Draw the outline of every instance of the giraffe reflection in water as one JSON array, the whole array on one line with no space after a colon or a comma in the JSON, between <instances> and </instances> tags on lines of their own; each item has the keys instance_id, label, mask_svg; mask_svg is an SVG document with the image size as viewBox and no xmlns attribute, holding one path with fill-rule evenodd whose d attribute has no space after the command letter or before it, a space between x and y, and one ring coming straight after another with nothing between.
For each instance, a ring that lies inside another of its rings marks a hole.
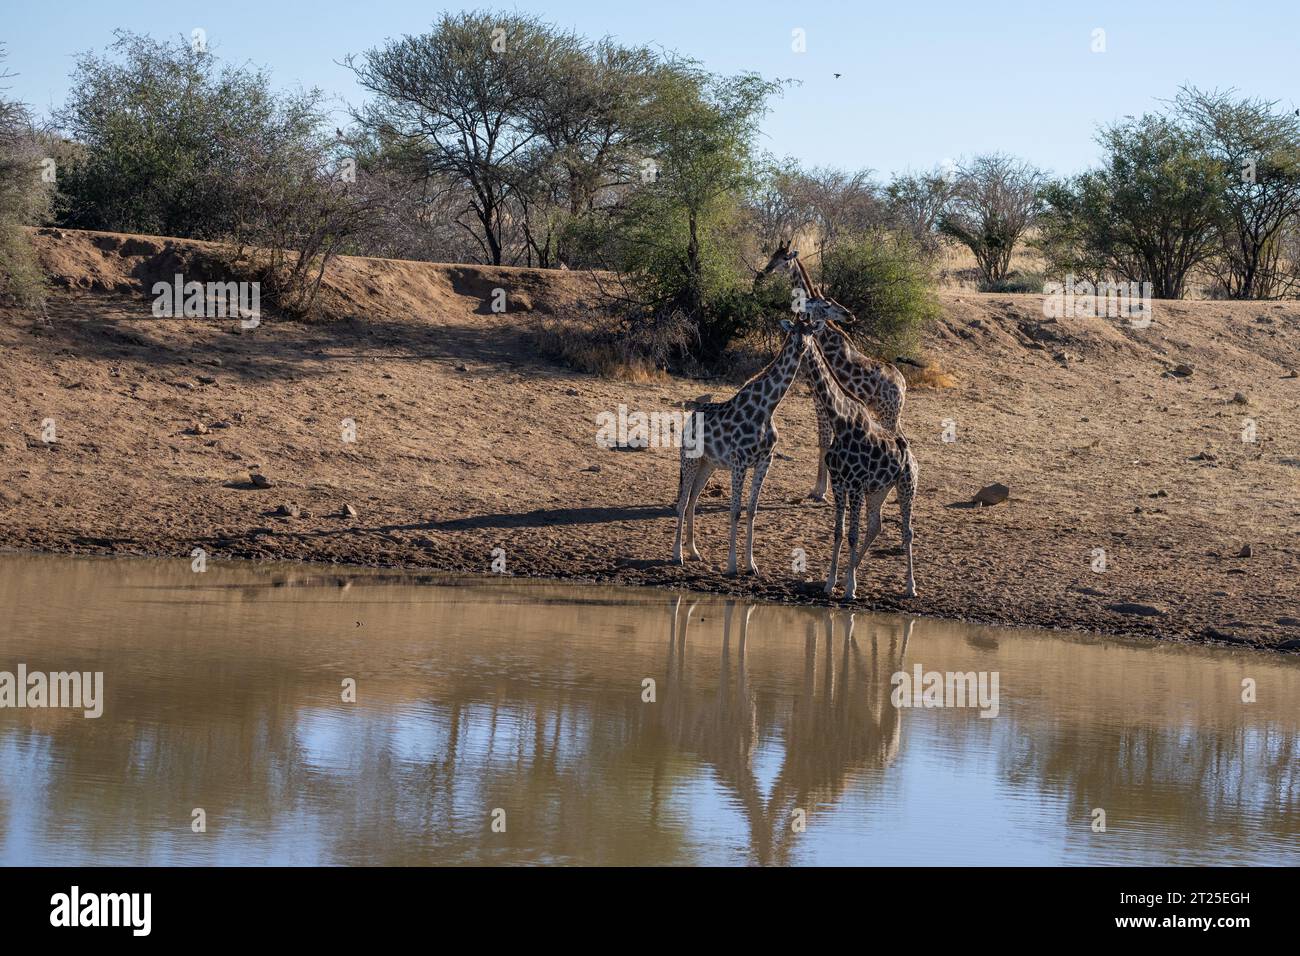
<instances>
[{"instance_id":1,"label":"giraffe reflection in water","mask_svg":"<svg viewBox=\"0 0 1300 956\"><path fill-rule=\"evenodd\" d=\"M795 693L785 702L766 700L750 687L747 668L748 642L757 605L728 601L723 605L723 634L716 680L692 676L690 631L698 600L675 598L657 728L677 751L689 752L712 768L744 813L754 863L786 864L801 829L795 825L800 810L806 823L820 813L833 811L856 774L888 767L899 751L901 712L890 704L891 675L902 668L914 619L884 625L875 616L865 635L855 635L856 621L854 612L825 610L819 620L810 615L805 622L802 677ZM755 771L755 750L769 728L781 751L779 771L766 796Z\"/></svg>"},{"instance_id":2,"label":"giraffe reflection in water","mask_svg":"<svg viewBox=\"0 0 1300 956\"><path fill-rule=\"evenodd\" d=\"M459 864L1003 863L1274 864L1293 861L1300 846L1300 663L1287 657L992 628L958 622L742 602L627 588L431 578L398 574L232 564L193 574L187 561L99 561L0 555L0 670L104 672L104 714L93 720L67 709L0 708L0 864L282 863ZM999 674L1001 703L994 720L975 706L894 707L892 676L923 672ZM195 807L207 810L207 833L189 829ZM1108 832L1092 831L1092 810L1106 809ZM343 678L356 678L355 704L339 696ZM498 807L507 819L504 833L489 826ZM655 701L642 697L647 678L656 681Z\"/></svg>"}]
</instances>

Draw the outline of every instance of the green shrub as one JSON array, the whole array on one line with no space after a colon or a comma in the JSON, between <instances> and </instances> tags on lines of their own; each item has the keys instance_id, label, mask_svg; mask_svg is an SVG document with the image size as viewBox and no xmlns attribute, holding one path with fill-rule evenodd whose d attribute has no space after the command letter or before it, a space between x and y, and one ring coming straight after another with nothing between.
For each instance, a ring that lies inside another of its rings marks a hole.
<instances>
[{"instance_id":1,"label":"green shrub","mask_svg":"<svg viewBox=\"0 0 1300 956\"><path fill-rule=\"evenodd\" d=\"M819 282L827 294L855 313L857 320L848 331L864 349L884 358L916 353L922 330L937 318L940 311L933 277L920 248L911 237L901 234L878 232L844 240L825 254Z\"/></svg>"},{"instance_id":2,"label":"green shrub","mask_svg":"<svg viewBox=\"0 0 1300 956\"><path fill-rule=\"evenodd\" d=\"M50 211L51 189L42 179L40 137L25 106L20 103L0 98L0 300L28 308L40 307L45 297L45 279L25 228L39 223ZM5 57L0 46L0 61Z\"/></svg>"},{"instance_id":3,"label":"green shrub","mask_svg":"<svg viewBox=\"0 0 1300 956\"><path fill-rule=\"evenodd\" d=\"M979 287L981 292L1010 293L1043 293L1045 282L1045 277L1042 273L1021 271L1018 270L993 283L981 283Z\"/></svg>"},{"instance_id":4,"label":"green shrub","mask_svg":"<svg viewBox=\"0 0 1300 956\"><path fill-rule=\"evenodd\" d=\"M1125 281L1152 282L1155 298L1182 299L1191 272L1215 256L1224 214L1224 190L1231 181L1218 161L1204 151L1194 135L1169 116L1149 114L1104 127L1098 138L1104 154L1101 166L1070 179L1047 184L1040 195L1044 205L1037 245L1053 274L1114 277Z\"/></svg>"},{"instance_id":5,"label":"green shrub","mask_svg":"<svg viewBox=\"0 0 1300 956\"><path fill-rule=\"evenodd\" d=\"M45 300L46 290L46 280L26 232L20 227L0 225L0 302L12 303L23 308L39 308Z\"/></svg>"}]
</instances>

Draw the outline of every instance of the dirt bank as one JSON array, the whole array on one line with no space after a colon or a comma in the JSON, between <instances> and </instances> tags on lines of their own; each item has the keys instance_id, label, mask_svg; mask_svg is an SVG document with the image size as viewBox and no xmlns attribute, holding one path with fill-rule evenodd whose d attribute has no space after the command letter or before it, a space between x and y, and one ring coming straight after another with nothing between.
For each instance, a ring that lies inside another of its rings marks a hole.
<instances>
[{"instance_id":1,"label":"dirt bank","mask_svg":"<svg viewBox=\"0 0 1300 956\"><path fill-rule=\"evenodd\" d=\"M530 315L580 315L594 290L582 274L351 259L332 269L325 292L333 322L266 321L253 331L228 320L154 319L142 289L184 265L193 243L64 231L37 236L42 257L59 282L46 322L0 309L0 546L13 549L186 556L197 546L218 557L293 559L490 573L494 548L503 548L507 573L689 587L793 601L818 601L829 549L830 508L801 501L816 472L811 399L799 387L776 416L782 439L759 514L757 557L764 579L725 579L726 513L718 478L703 505L698 539L708 562L680 568L667 563L674 529L675 451L605 451L595 444L597 414L618 409L668 409L706 390L727 394L727 385L680 380L631 385L572 373L539 356L529 332ZM957 377L956 388L911 393L902 419L922 469L916 544L918 599L900 601L903 568L893 503L860 587L860 606L996 623L1047 626L1295 650L1300 643L1300 378L1300 308L1295 303L1157 303L1153 326L1141 330L1098 319L1043 320L1041 296L951 294L925 353ZM975 490L996 480L1011 486L1011 500L989 509L965 506ZM1114 609L1123 604L1149 605L1162 613L1149 617ZM507 313L490 308L495 288L506 289ZM794 548L807 551L807 571L791 571ZM255 489L249 471L263 472L273 486ZM1257 440L1241 440L1249 418ZM949 420L957 441L941 440ZM41 437L50 419L56 441Z\"/></svg>"}]
</instances>

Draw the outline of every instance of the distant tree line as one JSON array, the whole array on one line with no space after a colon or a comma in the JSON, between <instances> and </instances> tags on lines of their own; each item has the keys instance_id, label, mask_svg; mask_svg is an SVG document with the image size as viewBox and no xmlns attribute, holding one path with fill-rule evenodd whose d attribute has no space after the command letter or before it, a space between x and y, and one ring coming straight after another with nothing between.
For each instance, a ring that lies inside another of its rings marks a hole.
<instances>
[{"instance_id":1,"label":"distant tree line","mask_svg":"<svg viewBox=\"0 0 1300 956\"><path fill-rule=\"evenodd\" d=\"M1268 102L1186 88L1165 110L1101 129L1102 162L1078 176L1057 180L1022 160L996 153L879 182L869 170L810 169L757 151L758 125L783 86L755 75L719 76L693 61L647 48L587 39L521 13L445 13L426 33L398 38L345 60L367 97L351 109L332 103L318 90L279 93L265 70L222 62L202 46L120 32L106 51L85 53L75 62L70 94L48 129L37 129L23 106L0 99L0 282L8 295L33 280L18 226L29 222L217 240L270 283L272 299L291 311L309 310L328 259L339 253L612 271L610 293L638 334L660 327L707 359L747 332L769 327L788 290L752 281L765 250L791 237L832 294L860 312L879 352L902 347L933 311L932 266L944 242L970 249L984 289L1030 288L1044 277L1014 275L1012 253L1027 244L1038 250L1051 273L1152 282L1157 297L1182 297L1192 276L1208 276L1213 294L1241 299L1300 295L1300 119Z\"/></svg>"}]
</instances>

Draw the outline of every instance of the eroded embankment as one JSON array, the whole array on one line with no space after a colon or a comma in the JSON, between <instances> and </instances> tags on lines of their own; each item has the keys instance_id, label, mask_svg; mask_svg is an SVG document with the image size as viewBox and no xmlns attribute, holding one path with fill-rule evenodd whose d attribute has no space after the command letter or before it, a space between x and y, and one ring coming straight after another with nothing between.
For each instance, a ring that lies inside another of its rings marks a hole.
<instances>
[{"instance_id":1,"label":"eroded embankment","mask_svg":"<svg viewBox=\"0 0 1300 956\"><path fill-rule=\"evenodd\" d=\"M756 554L763 580L724 578L727 517L719 478L704 501L698 537L708 562L680 568L667 563L674 528L675 452L609 452L595 445L596 417L602 410L672 408L705 390L726 394L728 385L682 380L629 384L572 373L537 353L527 317L581 318L597 291L582 274L345 258L326 276L326 322L267 321L252 331L228 321L154 319L143 292L189 264L196 243L65 231L36 237L57 286L47 320L0 312L0 545L10 548L187 556L198 546L217 556L310 560L490 573L494 548L503 548L507 573L695 588L816 602L829 551L830 508L801 500L815 476L815 434L809 396L798 386L776 416L782 438L759 511ZM1300 359L1300 307L1273 303L1159 303L1148 330L1090 317L1044 321L1041 296L945 294L945 316L927 339L926 353L956 376L957 388L910 393L902 420L922 468L916 543L918 599L899 600L903 568L893 504L860 586L860 605L990 622L1074 628L1285 649L1300 648L1300 436L1300 380L1288 377ZM974 490L996 480L1011 486L1011 501L991 508L966 507ZM507 291L507 313L490 309L495 288ZM807 570L792 571L796 547L807 553ZM271 480L266 490L250 484L253 469ZM1145 617L1122 605L1146 605L1158 612Z\"/></svg>"}]
</instances>

